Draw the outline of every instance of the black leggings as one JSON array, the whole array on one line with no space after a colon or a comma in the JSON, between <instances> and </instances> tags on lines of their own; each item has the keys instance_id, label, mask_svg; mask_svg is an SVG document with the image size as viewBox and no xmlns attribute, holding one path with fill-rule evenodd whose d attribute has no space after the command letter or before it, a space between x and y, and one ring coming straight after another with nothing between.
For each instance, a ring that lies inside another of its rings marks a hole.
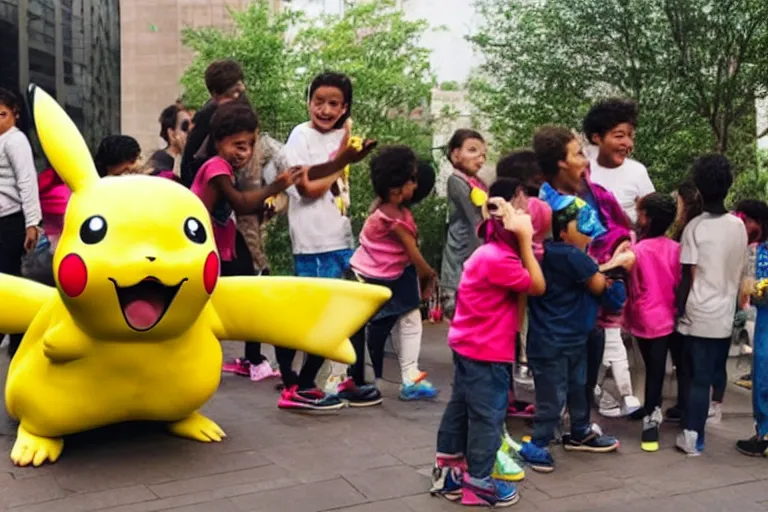
<instances>
[{"instance_id":1,"label":"black leggings","mask_svg":"<svg viewBox=\"0 0 768 512\"><path fill-rule=\"evenodd\" d=\"M25 218L23 214L20 212L5 216L0 218L0 273L16 276L21 276L21 260L24 253L24 243L26 236ZM10 337L10 343L8 349L9 356L13 357L19 346L24 334L12 334ZM0 333L0 339L4 336Z\"/></svg>"},{"instance_id":2,"label":"black leggings","mask_svg":"<svg viewBox=\"0 0 768 512\"><path fill-rule=\"evenodd\" d=\"M349 376L353 378L357 386L361 386L365 384L365 352L366 340L376 380L381 379L383 375L384 349L387 340L394 326L398 320L398 316L391 315L380 319L371 320L350 338L356 353L356 362L349 369Z\"/></svg>"},{"instance_id":3,"label":"black leggings","mask_svg":"<svg viewBox=\"0 0 768 512\"><path fill-rule=\"evenodd\" d=\"M675 368L677 384L677 400L674 407L682 412L686 410L691 379L690 365L688 351L684 336L675 331L668 338L668 346L670 355Z\"/></svg>"},{"instance_id":4,"label":"black leggings","mask_svg":"<svg viewBox=\"0 0 768 512\"><path fill-rule=\"evenodd\" d=\"M241 276L252 276L256 275L254 264L248 247L239 230L236 235L236 241L235 245L236 255L235 259L231 261L222 261L221 266L221 275L226 277ZM245 342L244 358L253 364L259 364L266 359L261 353L261 345L257 342Z\"/></svg>"},{"instance_id":5,"label":"black leggings","mask_svg":"<svg viewBox=\"0 0 768 512\"><path fill-rule=\"evenodd\" d=\"M642 339L638 338L637 343L645 364L646 369L645 392L645 400L644 409L646 415L650 415L656 407L661 407L663 386L666 370L666 362L668 346L668 336L652 339Z\"/></svg>"}]
</instances>

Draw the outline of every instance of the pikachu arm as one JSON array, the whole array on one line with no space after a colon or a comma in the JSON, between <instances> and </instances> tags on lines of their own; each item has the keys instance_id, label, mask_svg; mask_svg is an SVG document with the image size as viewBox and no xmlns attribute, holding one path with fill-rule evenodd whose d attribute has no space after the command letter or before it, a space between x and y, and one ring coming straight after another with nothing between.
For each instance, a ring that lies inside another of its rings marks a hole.
<instances>
[{"instance_id":1,"label":"pikachu arm","mask_svg":"<svg viewBox=\"0 0 768 512\"><path fill-rule=\"evenodd\" d=\"M214 324L214 333L221 340L251 340L303 351L336 361L351 364L355 362L355 352L348 338L360 329L392 295L388 288L335 279L258 276L260 277L227 277L221 278L212 296L211 301L218 321Z\"/></svg>"},{"instance_id":2,"label":"pikachu arm","mask_svg":"<svg viewBox=\"0 0 768 512\"><path fill-rule=\"evenodd\" d=\"M27 331L33 320L47 302L53 298L56 292L54 288L26 279L5 274L0 274L0 333L19 334Z\"/></svg>"},{"instance_id":3,"label":"pikachu arm","mask_svg":"<svg viewBox=\"0 0 768 512\"><path fill-rule=\"evenodd\" d=\"M51 361L55 363L65 363L81 359L87 355L91 346L91 338L79 329L71 318L68 317L46 330L42 338L43 342L43 354Z\"/></svg>"}]
</instances>

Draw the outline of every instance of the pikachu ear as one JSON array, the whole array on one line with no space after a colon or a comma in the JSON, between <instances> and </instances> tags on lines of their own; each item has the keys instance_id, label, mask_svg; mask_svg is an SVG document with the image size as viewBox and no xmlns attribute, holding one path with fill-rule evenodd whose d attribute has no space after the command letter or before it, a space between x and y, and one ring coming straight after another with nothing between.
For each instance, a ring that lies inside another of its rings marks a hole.
<instances>
[{"instance_id":1,"label":"pikachu ear","mask_svg":"<svg viewBox=\"0 0 768 512\"><path fill-rule=\"evenodd\" d=\"M77 127L64 110L53 98L42 89L31 83L28 90L29 103L32 108L32 115L38 137L48 160L56 172L70 188L75 193L96 182L99 178L89 150Z\"/></svg>"}]
</instances>

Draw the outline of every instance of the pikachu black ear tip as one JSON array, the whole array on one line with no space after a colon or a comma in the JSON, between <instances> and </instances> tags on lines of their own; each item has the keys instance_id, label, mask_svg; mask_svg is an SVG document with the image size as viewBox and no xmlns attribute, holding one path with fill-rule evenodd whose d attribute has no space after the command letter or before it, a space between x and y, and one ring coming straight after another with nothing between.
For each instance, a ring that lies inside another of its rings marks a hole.
<instances>
[{"instance_id":1,"label":"pikachu black ear tip","mask_svg":"<svg viewBox=\"0 0 768 512\"><path fill-rule=\"evenodd\" d=\"M30 105L34 103L35 94L38 88L37 84L31 83L30 83L27 90L27 96L28 102Z\"/></svg>"}]
</instances>

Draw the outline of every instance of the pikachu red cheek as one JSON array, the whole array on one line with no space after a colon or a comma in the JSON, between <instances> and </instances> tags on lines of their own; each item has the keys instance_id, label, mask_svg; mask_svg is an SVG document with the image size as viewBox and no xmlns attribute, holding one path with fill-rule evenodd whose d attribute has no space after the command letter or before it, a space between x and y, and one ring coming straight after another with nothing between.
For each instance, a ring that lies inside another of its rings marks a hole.
<instances>
[{"instance_id":1,"label":"pikachu red cheek","mask_svg":"<svg viewBox=\"0 0 768 512\"><path fill-rule=\"evenodd\" d=\"M83 260L79 255L72 253L64 257L59 265L58 278L61 290L69 297L74 298L80 295L86 289L88 275L87 268Z\"/></svg>"},{"instance_id":2,"label":"pikachu red cheek","mask_svg":"<svg viewBox=\"0 0 768 512\"><path fill-rule=\"evenodd\" d=\"M219 259L215 252L212 251L208 256L205 263L203 271L203 281L206 292L210 295L213 291L216 285L219 275Z\"/></svg>"}]
</instances>

